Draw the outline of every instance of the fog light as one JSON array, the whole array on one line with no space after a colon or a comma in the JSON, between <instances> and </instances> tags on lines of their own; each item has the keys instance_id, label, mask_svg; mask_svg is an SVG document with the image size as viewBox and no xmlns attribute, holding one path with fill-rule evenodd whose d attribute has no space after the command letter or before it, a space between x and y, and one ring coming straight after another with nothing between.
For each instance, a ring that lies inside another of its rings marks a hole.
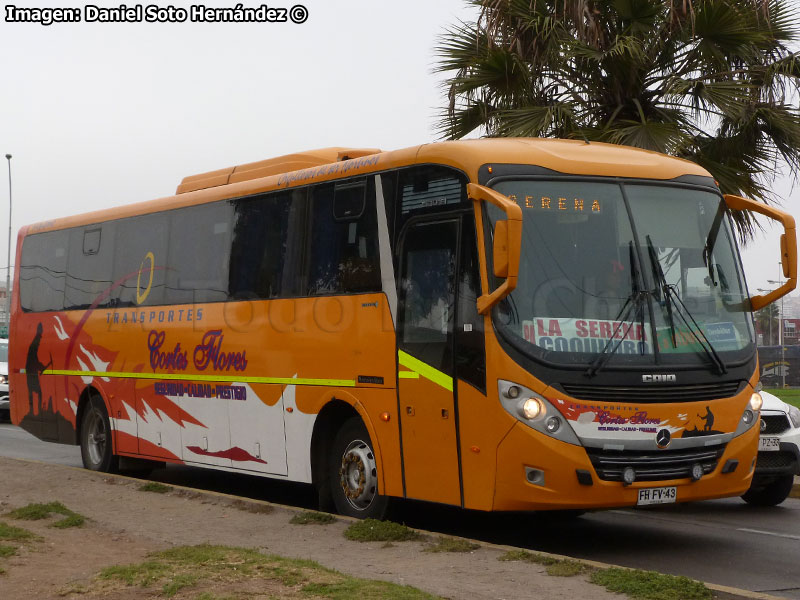
<instances>
[{"instance_id":1,"label":"fog light","mask_svg":"<svg viewBox=\"0 0 800 600\"><path fill-rule=\"evenodd\" d=\"M545 410L544 406L541 401L535 398L528 398L520 402L519 407L520 414L525 418L529 420L535 419L541 415L544 414Z\"/></svg>"},{"instance_id":2,"label":"fog light","mask_svg":"<svg viewBox=\"0 0 800 600\"><path fill-rule=\"evenodd\" d=\"M628 466L623 471L622 475L623 481L625 485L631 485L636 479L636 475L635 471L632 467Z\"/></svg>"},{"instance_id":3,"label":"fog light","mask_svg":"<svg viewBox=\"0 0 800 600\"><path fill-rule=\"evenodd\" d=\"M752 423L755 417L755 416L754 412L749 409L746 409L742 417L743 422L748 425Z\"/></svg>"},{"instance_id":4,"label":"fog light","mask_svg":"<svg viewBox=\"0 0 800 600\"><path fill-rule=\"evenodd\" d=\"M517 386L511 386L506 390L505 394L508 398L512 399L516 399L520 394L520 388Z\"/></svg>"},{"instance_id":5,"label":"fog light","mask_svg":"<svg viewBox=\"0 0 800 600\"><path fill-rule=\"evenodd\" d=\"M695 463L692 467L691 472L691 476L694 481L699 480L704 474L704 469L700 463Z\"/></svg>"},{"instance_id":6,"label":"fog light","mask_svg":"<svg viewBox=\"0 0 800 600\"><path fill-rule=\"evenodd\" d=\"M756 412L760 411L763 404L763 400L760 394L756 392L752 394L749 403L752 410Z\"/></svg>"},{"instance_id":7,"label":"fog light","mask_svg":"<svg viewBox=\"0 0 800 600\"><path fill-rule=\"evenodd\" d=\"M548 418L545 424L545 427L548 432L552 434L558 431L561 425L561 422L559 418L555 416L550 416L552 417Z\"/></svg>"}]
</instances>

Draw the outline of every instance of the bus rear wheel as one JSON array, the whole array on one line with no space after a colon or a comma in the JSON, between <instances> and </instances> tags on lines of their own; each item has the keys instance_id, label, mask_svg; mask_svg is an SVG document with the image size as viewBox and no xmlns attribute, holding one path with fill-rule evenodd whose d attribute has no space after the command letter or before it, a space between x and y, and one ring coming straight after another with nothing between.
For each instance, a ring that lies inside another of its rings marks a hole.
<instances>
[{"instance_id":1,"label":"bus rear wheel","mask_svg":"<svg viewBox=\"0 0 800 600\"><path fill-rule=\"evenodd\" d=\"M96 396L91 396L83 414L81 425L81 454L84 467L89 470L112 473L118 471L118 457L113 454L110 422L103 400Z\"/></svg>"},{"instance_id":2,"label":"bus rear wheel","mask_svg":"<svg viewBox=\"0 0 800 600\"><path fill-rule=\"evenodd\" d=\"M329 478L333 500L339 514L359 518L368 518L381 519L387 514L388 498L378 494L378 469L372 444L365 426L359 418L353 418L345 422L335 437L330 457Z\"/></svg>"}]
</instances>

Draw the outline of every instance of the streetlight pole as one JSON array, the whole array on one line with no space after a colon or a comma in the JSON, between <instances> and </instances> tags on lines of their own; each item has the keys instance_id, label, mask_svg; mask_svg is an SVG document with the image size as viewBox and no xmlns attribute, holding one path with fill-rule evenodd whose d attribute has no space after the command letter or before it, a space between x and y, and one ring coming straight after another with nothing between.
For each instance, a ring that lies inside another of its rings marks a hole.
<instances>
[{"instance_id":1,"label":"streetlight pole","mask_svg":"<svg viewBox=\"0 0 800 600\"><path fill-rule=\"evenodd\" d=\"M5 156L7 160L8 166L9 196L9 217L8 236L7 255L8 259L6 283L6 335L10 334L10 319L11 297L10 282L11 264L11 260L12 214L12 191L11 168L11 161L12 155L8 152Z\"/></svg>"},{"instance_id":2,"label":"streetlight pole","mask_svg":"<svg viewBox=\"0 0 800 600\"><path fill-rule=\"evenodd\" d=\"M768 337L768 341L767 345L772 345L772 324L773 320L771 315L768 311L767 313L769 324ZM762 288L757 288L757 291L767 293L771 292L773 290ZM765 310L770 311L767 307Z\"/></svg>"},{"instance_id":3,"label":"streetlight pole","mask_svg":"<svg viewBox=\"0 0 800 600\"><path fill-rule=\"evenodd\" d=\"M786 372L785 361L784 334L784 326L783 322L784 316L783 295L781 299L779 315L779 341L781 348L781 375L782 383L781 387L785 389L785 370ZM779 279L776 281L768 280L768 283L783 286L782 276L783 277L782 263L779 260Z\"/></svg>"}]
</instances>

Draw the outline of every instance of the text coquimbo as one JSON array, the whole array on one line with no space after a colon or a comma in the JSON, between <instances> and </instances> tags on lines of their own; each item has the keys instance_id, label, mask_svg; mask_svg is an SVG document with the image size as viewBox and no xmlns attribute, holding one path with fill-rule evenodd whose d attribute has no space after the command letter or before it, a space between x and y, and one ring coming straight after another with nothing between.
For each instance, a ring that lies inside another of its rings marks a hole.
<instances>
[{"instance_id":1,"label":"text coquimbo","mask_svg":"<svg viewBox=\"0 0 800 600\"><path fill-rule=\"evenodd\" d=\"M82 7L68 8L36 8L5 5L5 23L36 23L46 26L61 23L76 23L80 22L95 23L181 23L185 22L208 23L230 22L281 23L285 22L302 23L308 19L308 12L304 5L295 5L290 8L273 7L265 4L249 7L239 3L232 7L208 7L204 5L193 5L188 8L176 7L172 5L162 6L154 4L145 5L139 4L129 6L124 4L114 7L105 7L89 4Z\"/></svg>"}]
</instances>

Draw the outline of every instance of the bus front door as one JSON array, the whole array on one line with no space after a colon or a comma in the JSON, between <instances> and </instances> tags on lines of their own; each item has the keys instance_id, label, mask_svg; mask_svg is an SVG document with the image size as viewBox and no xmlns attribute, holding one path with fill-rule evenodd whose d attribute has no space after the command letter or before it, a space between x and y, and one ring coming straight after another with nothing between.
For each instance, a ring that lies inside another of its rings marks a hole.
<instances>
[{"instance_id":1,"label":"bus front door","mask_svg":"<svg viewBox=\"0 0 800 600\"><path fill-rule=\"evenodd\" d=\"M398 337L398 379L405 491L408 498L460 505L461 499L457 445L457 419L453 385L453 325L455 314L455 297L458 241L460 228L458 219L435 220L409 223L402 237L400 263Z\"/></svg>"}]
</instances>

